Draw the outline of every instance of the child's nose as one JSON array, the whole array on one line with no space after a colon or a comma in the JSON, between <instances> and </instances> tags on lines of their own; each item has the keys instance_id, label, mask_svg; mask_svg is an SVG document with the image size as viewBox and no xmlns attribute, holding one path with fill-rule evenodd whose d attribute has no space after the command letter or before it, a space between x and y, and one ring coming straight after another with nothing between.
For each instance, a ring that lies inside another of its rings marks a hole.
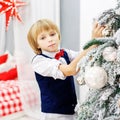
<instances>
[{"instance_id":1,"label":"child's nose","mask_svg":"<svg viewBox=\"0 0 120 120\"><path fill-rule=\"evenodd\" d=\"M49 35L48 40L50 43L52 40L52 39Z\"/></svg>"}]
</instances>

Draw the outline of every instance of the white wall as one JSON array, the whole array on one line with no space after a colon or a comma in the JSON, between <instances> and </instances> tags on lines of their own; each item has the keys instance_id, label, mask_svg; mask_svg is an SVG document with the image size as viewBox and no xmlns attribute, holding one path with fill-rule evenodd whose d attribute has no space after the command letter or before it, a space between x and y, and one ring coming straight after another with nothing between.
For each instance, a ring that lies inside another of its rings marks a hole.
<instances>
[{"instance_id":1,"label":"white wall","mask_svg":"<svg viewBox=\"0 0 120 120\"><path fill-rule=\"evenodd\" d=\"M60 0L60 22L61 36L62 38L61 43L61 47L70 49L78 51L80 48L79 44L80 44L80 18L79 16L80 12L79 7L80 9L80 0Z\"/></svg>"},{"instance_id":2,"label":"white wall","mask_svg":"<svg viewBox=\"0 0 120 120\"><path fill-rule=\"evenodd\" d=\"M93 19L94 18L99 14L105 10L110 8L114 8L116 4L116 1L118 0L81 0L80 5L80 43L81 49L82 47L86 42L86 41L90 40L91 36L92 25ZM83 102L85 98L86 94L88 90L88 87L86 86L81 86L80 89L80 102Z\"/></svg>"}]
</instances>

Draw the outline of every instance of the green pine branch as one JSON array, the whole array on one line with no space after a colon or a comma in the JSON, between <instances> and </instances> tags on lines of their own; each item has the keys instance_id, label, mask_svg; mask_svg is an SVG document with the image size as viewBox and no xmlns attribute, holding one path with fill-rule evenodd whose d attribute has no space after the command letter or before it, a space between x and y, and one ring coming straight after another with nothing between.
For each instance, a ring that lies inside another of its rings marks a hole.
<instances>
[{"instance_id":1,"label":"green pine branch","mask_svg":"<svg viewBox=\"0 0 120 120\"><path fill-rule=\"evenodd\" d=\"M83 48L84 50L88 48L93 45L99 45L104 44L104 41L101 41L99 40L94 39L90 41L86 44L85 44Z\"/></svg>"}]
</instances>

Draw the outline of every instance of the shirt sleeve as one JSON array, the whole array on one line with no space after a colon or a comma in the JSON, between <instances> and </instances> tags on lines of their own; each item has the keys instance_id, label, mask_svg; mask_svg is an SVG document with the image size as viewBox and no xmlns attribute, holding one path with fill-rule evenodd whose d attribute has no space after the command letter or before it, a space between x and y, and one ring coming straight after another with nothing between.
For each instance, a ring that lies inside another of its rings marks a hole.
<instances>
[{"instance_id":1,"label":"shirt sleeve","mask_svg":"<svg viewBox=\"0 0 120 120\"><path fill-rule=\"evenodd\" d=\"M77 56L80 52L67 49L64 50L67 52L67 53L69 57L69 58L71 62L74 58L75 60L75 56L76 58Z\"/></svg>"},{"instance_id":2,"label":"shirt sleeve","mask_svg":"<svg viewBox=\"0 0 120 120\"><path fill-rule=\"evenodd\" d=\"M75 51L67 49L64 50L67 52L67 53L69 57L70 61L71 61L77 57L80 52L81 51ZM79 68L77 64L76 70L77 72Z\"/></svg>"},{"instance_id":3,"label":"shirt sleeve","mask_svg":"<svg viewBox=\"0 0 120 120\"><path fill-rule=\"evenodd\" d=\"M35 72L39 73L39 74L44 76L53 77L55 79L60 79L64 80L66 78L63 74L58 68L60 64L64 64L62 62L55 59L46 58L46 57L39 55L40 56L36 56L33 60L32 65Z\"/></svg>"}]
</instances>

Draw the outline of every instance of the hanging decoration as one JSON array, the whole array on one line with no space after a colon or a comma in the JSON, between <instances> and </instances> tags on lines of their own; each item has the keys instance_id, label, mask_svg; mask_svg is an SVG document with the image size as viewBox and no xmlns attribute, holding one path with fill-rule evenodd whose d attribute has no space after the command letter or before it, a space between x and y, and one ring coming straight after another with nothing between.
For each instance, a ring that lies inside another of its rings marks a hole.
<instances>
[{"instance_id":1,"label":"hanging decoration","mask_svg":"<svg viewBox=\"0 0 120 120\"><path fill-rule=\"evenodd\" d=\"M107 74L105 70L101 67L97 66L92 66L94 67L86 67L86 68L85 72L86 70L85 75L85 82L87 86L94 89L98 89L102 88L106 85L107 81Z\"/></svg>"},{"instance_id":2,"label":"hanging decoration","mask_svg":"<svg viewBox=\"0 0 120 120\"><path fill-rule=\"evenodd\" d=\"M18 8L26 5L26 2L23 2L19 0L20 1L16 0L0 0L0 14L1 14L5 13L6 21L6 30L8 30L8 28L11 18L13 17L17 18L21 23L22 21L22 20L19 14L18 13Z\"/></svg>"}]
</instances>

